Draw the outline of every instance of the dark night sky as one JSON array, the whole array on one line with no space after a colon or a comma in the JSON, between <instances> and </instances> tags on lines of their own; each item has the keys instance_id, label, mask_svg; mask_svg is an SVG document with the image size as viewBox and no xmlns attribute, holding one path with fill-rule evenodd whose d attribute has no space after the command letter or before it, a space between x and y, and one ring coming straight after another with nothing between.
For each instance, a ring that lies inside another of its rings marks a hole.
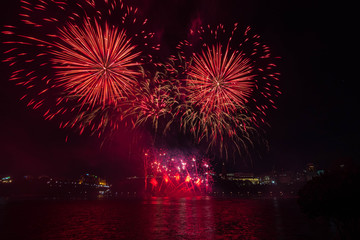
<instances>
[{"instance_id":1,"label":"dark night sky","mask_svg":"<svg viewBox=\"0 0 360 240\"><path fill-rule=\"evenodd\" d=\"M237 23L251 26L271 48L274 54L282 57L280 64L282 96L277 101L278 110L272 111L269 117L269 122L272 126L267 135L270 143L270 151L261 159L256 160L255 165L256 170L265 171L273 168L296 169L303 168L307 162L313 162L320 167L328 167L330 163L338 158L350 158L359 161L359 130L356 112L359 108L357 90L355 85L358 80L351 62L359 60L352 58L357 45L353 32L355 23L348 5L338 5L336 1L323 3L312 1L250 1L186 0L167 1L161 0L138 0L139 4L156 30L162 32L162 44L165 52L176 44L178 40L184 39L189 25L194 18L200 17L204 23ZM23 90L7 80L9 76L6 64L1 63L0 146L0 174L54 174L66 176L75 176L86 171L113 178L117 176L132 175L140 172L141 160L128 160L127 140L120 133L111 141L105 142L104 147L100 148L101 140L94 137L75 135L69 130L58 129L58 121L44 121L39 113L28 108L19 99ZM17 14L16 4L9 0L1 2L1 25L10 24ZM67 134L70 134L69 143L64 141Z\"/></svg>"}]
</instances>

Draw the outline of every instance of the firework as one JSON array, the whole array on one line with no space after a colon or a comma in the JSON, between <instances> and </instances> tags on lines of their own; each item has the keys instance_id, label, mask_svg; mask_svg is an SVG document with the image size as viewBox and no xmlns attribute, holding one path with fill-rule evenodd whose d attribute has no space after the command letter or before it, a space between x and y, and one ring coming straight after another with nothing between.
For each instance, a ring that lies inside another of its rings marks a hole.
<instances>
[{"instance_id":1,"label":"firework","mask_svg":"<svg viewBox=\"0 0 360 240\"><path fill-rule=\"evenodd\" d=\"M260 117L266 116L266 110L271 107L276 108L274 104L276 99L281 93L278 86L279 74L276 70L277 66L275 63L277 58L272 55L268 46L262 43L259 35L253 34L250 27L246 27L243 34L237 34L240 31L237 23L231 31L226 31L225 27L220 24L213 28L209 25L206 27L201 27L197 30L191 28L190 35L193 42L183 41L178 46L186 60L191 58L192 63L188 71L186 80L189 87L192 104L201 105L203 111L217 111L230 113L239 111L246 111L253 116L254 121L261 122L266 121ZM201 98L195 97L199 94L203 94ZM200 101L200 99L206 99L206 101Z\"/></svg>"},{"instance_id":2,"label":"firework","mask_svg":"<svg viewBox=\"0 0 360 240\"><path fill-rule=\"evenodd\" d=\"M189 154L180 153L176 151L153 150L146 152L144 158L146 187L149 183L149 190L152 195L161 196L183 196L200 195L208 192L211 190L212 174L211 166L207 158L197 158L193 155Z\"/></svg>"},{"instance_id":3,"label":"firework","mask_svg":"<svg viewBox=\"0 0 360 240\"><path fill-rule=\"evenodd\" d=\"M240 29L237 24L228 32L222 24L213 27L209 26L191 29L187 40L179 43L177 47L178 55L170 57L170 63L154 64L152 54L159 49L159 45L154 44L154 34L145 30L148 20L141 17L138 9L124 4L122 0L35 0L31 2L21 0L21 11L18 24L6 25L3 31L4 43L8 46L5 60L13 70L9 79L25 88L26 92L21 99L28 102L27 105L35 109L44 109L44 119L52 119L56 116L61 116L60 128L70 127L78 129L81 135L87 128L91 133L101 134L108 128L115 130L122 121L135 127L151 127L156 131L166 132L175 124L177 131L193 136L197 144L208 144L208 150L218 148L221 153L235 150L241 153L251 144L259 129L266 125L266 114L270 108L275 108L275 101L281 92L277 83L279 76L275 62L268 46L262 43L259 35L253 33L249 27L243 29L243 34L239 34ZM150 72L160 66L164 68L155 74ZM190 182L186 175L185 182ZM169 175L166 181L171 182Z\"/></svg>"},{"instance_id":4,"label":"firework","mask_svg":"<svg viewBox=\"0 0 360 240\"><path fill-rule=\"evenodd\" d=\"M128 98L136 86L134 78L140 75L139 65L145 65L152 62L152 53L158 50L160 46L153 43L154 34L146 30L148 20L141 17L137 8L124 4L122 0L91 0L63 1L41 0L27 1L21 0L21 9L19 15L18 22L4 26L3 35L3 42L7 48L4 61L8 63L12 70L10 80L25 88L26 92L20 100L27 101L27 106L36 109L42 109L44 119L52 119L56 116L61 116L61 127L67 126L77 128L82 132L84 127L92 129L103 129L99 126L116 126L116 124L107 124L105 119L112 112L122 112L115 107ZM93 120L89 123L89 117Z\"/></svg>"},{"instance_id":5,"label":"firework","mask_svg":"<svg viewBox=\"0 0 360 240\"><path fill-rule=\"evenodd\" d=\"M221 44L216 46L208 47L206 51L199 54L194 54L193 63L189 69L187 82L190 94L188 99L191 99L193 105L199 105L201 112L213 113L214 112L219 115L222 113L234 113L238 108L243 108L247 99L250 95L252 90L254 73L253 72L253 66L249 65L250 59L244 58L241 52L236 52L230 53L228 46L223 54L222 48Z\"/></svg>"},{"instance_id":6,"label":"firework","mask_svg":"<svg viewBox=\"0 0 360 240\"><path fill-rule=\"evenodd\" d=\"M174 68L181 65L187 68L177 68L182 70L181 79L185 84L183 88L185 99L179 107L181 111L181 126L184 131L192 134L198 143L203 142L208 143L208 147L218 147L221 153L222 149L227 150L232 145L234 150L245 149L247 145L252 145L253 136L258 136L257 131L266 123L265 118L267 110L271 107L276 108L274 104L276 99L280 93L277 82L279 73L276 72L275 58L271 54L268 46L261 43L259 35L252 34L249 26L244 30L244 34L237 34L239 25L235 24L233 29L229 33L222 24L215 27L209 26L190 30L189 40L180 42L177 48L181 57L171 56ZM187 64L178 64L183 62Z\"/></svg>"},{"instance_id":7,"label":"firework","mask_svg":"<svg viewBox=\"0 0 360 240\"><path fill-rule=\"evenodd\" d=\"M71 24L60 31L60 43L54 44L55 48L51 54L55 56L52 60L56 73L56 82L58 86L63 87L66 92L70 95L78 96L83 105L88 104L92 106L102 105L104 107L108 105L117 105L118 101L130 94L136 84L135 77L140 75L139 70L133 67L141 65L135 59L139 57L140 53L135 50L135 46L131 44L130 39L128 39L124 30L120 31L115 28L111 28L105 23L104 31L96 20L94 26L86 19L81 27Z\"/></svg>"},{"instance_id":8,"label":"firework","mask_svg":"<svg viewBox=\"0 0 360 240\"><path fill-rule=\"evenodd\" d=\"M174 96L174 86L168 81L164 79L164 75L159 72L153 77L149 77L144 71L143 78L140 82L136 92L135 93L135 98L127 102L127 104L130 105L125 112L127 116L134 119L134 127L143 126L150 122L156 133L159 127L159 122L163 123L167 121L167 122L163 128L162 132L165 133L171 123L171 121L174 117L174 107L177 103L177 102Z\"/></svg>"}]
</instances>

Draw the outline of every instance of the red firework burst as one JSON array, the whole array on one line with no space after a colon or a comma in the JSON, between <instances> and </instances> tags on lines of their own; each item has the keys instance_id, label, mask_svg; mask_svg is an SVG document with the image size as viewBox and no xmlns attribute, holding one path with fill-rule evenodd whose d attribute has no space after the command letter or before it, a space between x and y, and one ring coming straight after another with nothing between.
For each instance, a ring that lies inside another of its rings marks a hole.
<instances>
[{"instance_id":1,"label":"red firework burst","mask_svg":"<svg viewBox=\"0 0 360 240\"><path fill-rule=\"evenodd\" d=\"M60 86L65 88L69 95L78 96L83 105L88 103L92 106L99 105L105 106L111 104L115 104L123 97L129 94L136 84L134 78L140 74L138 69L133 68L140 65L136 59L141 53L135 50L135 47L127 37L125 31L120 31L116 28L109 28L107 23L103 29L96 20L94 26L87 20L85 20L82 27L70 23L66 28L60 30L60 38L61 42L55 44L56 50L52 51L54 67L57 71L57 76L56 80Z\"/></svg>"},{"instance_id":2,"label":"red firework burst","mask_svg":"<svg viewBox=\"0 0 360 240\"><path fill-rule=\"evenodd\" d=\"M8 63L12 72L9 78L16 84L24 87L25 92L21 100L26 101L28 107L41 110L45 119L50 120L57 117L61 120L60 127L69 127L77 129L81 134L87 128L92 134L103 132L105 128L116 128L118 124L113 116L115 111L117 119L121 119L121 111L118 107L119 100L125 99L134 89L134 77L139 75L138 66L152 62L152 54L160 48L153 41L154 33L147 31L147 25L148 19L143 18L137 8L127 5L121 0L78 0L74 1L62 0L57 1L51 0L20 0L20 9L19 16L15 21L5 25L2 34L2 41L6 46L4 62Z\"/></svg>"},{"instance_id":3,"label":"red firework burst","mask_svg":"<svg viewBox=\"0 0 360 240\"><path fill-rule=\"evenodd\" d=\"M189 97L194 104L200 106L202 112L208 112L220 114L222 112L231 113L243 107L252 90L254 74L252 66L249 59L244 57L242 53L237 51L230 52L228 45L223 53L222 47L219 43L217 46L208 47L206 52L202 51L201 54L194 54L193 61L188 74L187 82L190 94Z\"/></svg>"},{"instance_id":4,"label":"red firework burst","mask_svg":"<svg viewBox=\"0 0 360 240\"><path fill-rule=\"evenodd\" d=\"M190 37L189 41L183 41L179 43L177 47L183 61L187 62L189 67L185 71L188 93L188 99L187 104L200 106L201 111L232 113L239 111L246 111L248 115L252 115L254 122L265 122L266 111L271 107L276 109L275 100L281 93L279 89L278 82L280 73L276 72L277 66L275 63L276 57L271 54L270 49L267 45L261 43L260 36L256 34L252 34L250 27L246 27L244 34L236 34L239 28L238 24L234 24L234 28L230 31L226 31L225 26L221 24L214 27L208 26L190 30ZM177 59L173 55L171 59Z\"/></svg>"},{"instance_id":5,"label":"red firework burst","mask_svg":"<svg viewBox=\"0 0 360 240\"><path fill-rule=\"evenodd\" d=\"M217 147L221 155L224 149L226 153L231 149L240 153L247 152L247 145L253 146L254 139L258 137L264 122L266 124L265 117L270 107L276 108L274 103L280 92L278 84L279 74L276 70L275 57L273 57L268 46L262 43L258 34L252 34L249 27L245 29L244 34L235 34L238 30L238 24L230 31L226 31L225 27L221 24L214 27L208 26L190 30L189 39L179 43L177 47L180 57L171 56L172 65L179 71L175 71L186 84L183 87L185 99L179 107L181 111L181 126L184 131L192 134L198 143L207 143L209 148ZM184 70L178 66L187 66Z\"/></svg>"}]
</instances>

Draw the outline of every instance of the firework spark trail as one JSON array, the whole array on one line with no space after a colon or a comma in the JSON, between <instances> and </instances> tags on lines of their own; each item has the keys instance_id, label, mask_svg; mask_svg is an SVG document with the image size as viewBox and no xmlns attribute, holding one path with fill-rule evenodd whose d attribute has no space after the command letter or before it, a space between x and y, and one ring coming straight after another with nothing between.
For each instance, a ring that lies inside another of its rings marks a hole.
<instances>
[{"instance_id":1,"label":"firework spark trail","mask_svg":"<svg viewBox=\"0 0 360 240\"><path fill-rule=\"evenodd\" d=\"M207 143L207 151L216 150L222 157L224 153L226 158L228 158L229 154L235 151L243 155L248 154L248 147L253 145L253 137L258 135L258 129L253 124L250 117L243 113L236 113L236 115L232 115L225 113L212 113L210 112L204 113L186 104L186 109L182 110L184 111L181 117L181 127L185 133L187 130L194 138L197 143Z\"/></svg>"},{"instance_id":2,"label":"firework spark trail","mask_svg":"<svg viewBox=\"0 0 360 240\"><path fill-rule=\"evenodd\" d=\"M154 44L154 33L146 31L148 20L140 16L137 8L127 5L121 0L83 0L69 1L39 0L29 1L21 0L18 22L4 26L2 32L3 42L6 46L4 62L8 63L12 70L10 78L17 85L23 86L26 92L20 100L27 101L27 106L36 109L42 109L44 118L50 120L57 116L61 118L60 127L71 127L77 129L82 133L85 127L92 132L103 131L103 126L116 127L116 123L109 124L107 111L120 113L108 104L115 105L121 100L126 99L134 86L133 77L141 74L136 70L137 66L152 62L152 52L159 50L159 44Z\"/></svg>"}]
</instances>

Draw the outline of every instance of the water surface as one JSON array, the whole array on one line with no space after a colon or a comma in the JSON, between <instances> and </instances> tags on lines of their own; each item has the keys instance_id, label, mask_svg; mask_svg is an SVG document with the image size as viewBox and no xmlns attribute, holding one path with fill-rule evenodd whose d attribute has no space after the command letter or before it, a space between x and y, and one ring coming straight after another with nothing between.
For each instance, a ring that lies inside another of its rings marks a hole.
<instances>
[{"instance_id":1,"label":"water surface","mask_svg":"<svg viewBox=\"0 0 360 240\"><path fill-rule=\"evenodd\" d=\"M85 201L33 201L9 202L0 204L0 219L1 239L252 239L334 239L334 234L326 224L307 219L299 210L295 199L215 199L207 197L199 198L183 198L177 199L161 198L121 200Z\"/></svg>"}]
</instances>

